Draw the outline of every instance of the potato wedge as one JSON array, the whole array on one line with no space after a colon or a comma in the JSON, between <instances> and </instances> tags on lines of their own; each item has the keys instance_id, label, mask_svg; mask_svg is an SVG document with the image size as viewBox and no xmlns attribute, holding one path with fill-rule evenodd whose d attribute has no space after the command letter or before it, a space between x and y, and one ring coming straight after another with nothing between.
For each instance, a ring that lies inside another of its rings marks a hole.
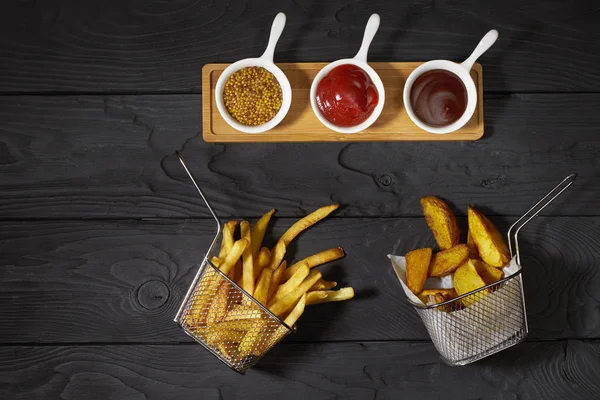
<instances>
[{"instance_id":1,"label":"potato wedge","mask_svg":"<svg viewBox=\"0 0 600 400\"><path fill-rule=\"evenodd\" d=\"M288 281L283 284L279 285L272 296L269 301L269 306L271 306L286 296L296 288L302 284L309 274L310 270L305 262Z\"/></svg>"},{"instance_id":2,"label":"potato wedge","mask_svg":"<svg viewBox=\"0 0 600 400\"><path fill-rule=\"evenodd\" d=\"M423 248L411 251L405 255L406 265L406 278L408 287L416 296L422 291L429 272L429 267L432 256L432 250L429 248Z\"/></svg>"},{"instance_id":3,"label":"potato wedge","mask_svg":"<svg viewBox=\"0 0 600 400\"><path fill-rule=\"evenodd\" d=\"M469 205L468 212L468 220L469 230L472 236L473 241L476 245L481 259L491 266L496 267L503 267L510 261L510 252L502 235L489 219Z\"/></svg>"},{"instance_id":4,"label":"potato wedge","mask_svg":"<svg viewBox=\"0 0 600 400\"><path fill-rule=\"evenodd\" d=\"M333 281L327 281L322 279L316 283L308 290L310 291L308 292L317 291L329 290L337 286L337 282Z\"/></svg>"},{"instance_id":5,"label":"potato wedge","mask_svg":"<svg viewBox=\"0 0 600 400\"><path fill-rule=\"evenodd\" d=\"M345 253L342 247L337 247L326 250L320 252L307 257L296 263L291 266L285 272L283 277L283 281L287 281L296 271L302 263L306 262L310 268L312 268L344 257Z\"/></svg>"},{"instance_id":6,"label":"potato wedge","mask_svg":"<svg viewBox=\"0 0 600 400\"><path fill-rule=\"evenodd\" d=\"M355 293L353 287L345 287L335 291L330 290L310 292L307 295L307 305L322 304L320 303L349 300L354 297Z\"/></svg>"},{"instance_id":7,"label":"potato wedge","mask_svg":"<svg viewBox=\"0 0 600 400\"><path fill-rule=\"evenodd\" d=\"M475 267L478 273L485 283L486 285L491 284L500 280L504 275L502 270L491 266L481 260L472 260L471 261Z\"/></svg>"},{"instance_id":8,"label":"potato wedge","mask_svg":"<svg viewBox=\"0 0 600 400\"><path fill-rule=\"evenodd\" d=\"M291 292L270 307L271 312L280 318L292 308L293 308L296 303L308 290L311 287L322 277L320 271L313 271L302 283Z\"/></svg>"},{"instance_id":9,"label":"potato wedge","mask_svg":"<svg viewBox=\"0 0 600 400\"><path fill-rule=\"evenodd\" d=\"M255 276L254 269L253 252L251 238L251 232L250 225L248 221L242 221L240 224L241 237L247 240L249 244L244 250L242 257L242 287L246 292L250 293L254 293L255 287Z\"/></svg>"},{"instance_id":10,"label":"potato wedge","mask_svg":"<svg viewBox=\"0 0 600 400\"><path fill-rule=\"evenodd\" d=\"M471 260L468 260L460 266L455 272L453 278L454 286L456 291L459 296L480 288L485 286L485 283L478 273ZM487 295L487 291L482 291L477 295L468 296L460 300L466 306L474 304L482 296Z\"/></svg>"},{"instance_id":11,"label":"potato wedge","mask_svg":"<svg viewBox=\"0 0 600 400\"><path fill-rule=\"evenodd\" d=\"M333 204L328 206L322 207L313 212L301 219L295 223L284 233L280 239L287 247L290 242L302 232L327 216L340 206L337 204Z\"/></svg>"},{"instance_id":12,"label":"potato wedge","mask_svg":"<svg viewBox=\"0 0 600 400\"><path fill-rule=\"evenodd\" d=\"M425 304L427 304L428 298L428 296L434 296L439 293L443 296L448 300L455 298L457 295L455 289L424 289L418 296L421 301Z\"/></svg>"},{"instance_id":13,"label":"potato wedge","mask_svg":"<svg viewBox=\"0 0 600 400\"><path fill-rule=\"evenodd\" d=\"M459 244L460 238L460 233L455 216L448 205L443 201L437 197L433 196L422 197L420 201L426 221L431 230L440 250L447 250Z\"/></svg>"},{"instance_id":14,"label":"potato wedge","mask_svg":"<svg viewBox=\"0 0 600 400\"><path fill-rule=\"evenodd\" d=\"M275 211L274 208L263 215L255 224L252 228L251 237L251 249L253 257L257 256L259 251L261 248L265 233L271 218Z\"/></svg>"},{"instance_id":15,"label":"potato wedge","mask_svg":"<svg viewBox=\"0 0 600 400\"><path fill-rule=\"evenodd\" d=\"M441 251L433 255L429 269L429 275L433 277L438 277L447 275L453 272L468 259L469 254L469 250L468 246L464 244L460 244L449 249Z\"/></svg>"},{"instance_id":16,"label":"potato wedge","mask_svg":"<svg viewBox=\"0 0 600 400\"><path fill-rule=\"evenodd\" d=\"M479 253L476 245L473 239L472 235L470 231L468 231L467 236L467 245L469 248L470 253L469 254L469 258L472 259L480 259Z\"/></svg>"},{"instance_id":17,"label":"potato wedge","mask_svg":"<svg viewBox=\"0 0 600 400\"><path fill-rule=\"evenodd\" d=\"M293 327L296 322L302 314L304 311L306 303L306 294L304 294L297 303L292 310L285 319L284 323L290 327Z\"/></svg>"},{"instance_id":18,"label":"potato wedge","mask_svg":"<svg viewBox=\"0 0 600 400\"><path fill-rule=\"evenodd\" d=\"M268 297L269 288L273 271L265 267L261 273L261 275L256 286L256 289L253 296L257 301L266 306Z\"/></svg>"}]
</instances>

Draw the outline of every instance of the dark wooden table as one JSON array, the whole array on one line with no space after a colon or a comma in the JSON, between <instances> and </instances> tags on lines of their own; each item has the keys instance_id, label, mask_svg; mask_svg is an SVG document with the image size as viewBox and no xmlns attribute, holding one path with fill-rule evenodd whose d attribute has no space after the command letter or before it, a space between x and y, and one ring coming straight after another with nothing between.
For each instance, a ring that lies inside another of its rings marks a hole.
<instances>
[{"instance_id":1,"label":"dark wooden table","mask_svg":"<svg viewBox=\"0 0 600 400\"><path fill-rule=\"evenodd\" d=\"M600 399L600 191L600 9L595 1L356 1L296 0L273 5L271 1L28 0L0 2L0 399L20 399L346 399ZM368 14L378 11L383 21L370 52L372 61L416 61L436 58L463 59L487 30L497 27L501 38L481 60L484 70L485 136L478 142L322 144L206 144L201 137L201 68L207 62L228 62L262 53L275 12L287 12L288 22L276 52L277 61L330 61L356 52ZM234 373L186 336L172 321L213 233L213 222L173 155L177 148L183 152L221 216L255 218L272 207L279 209L270 239L281 233L293 219L333 200L343 205L336 215L305 234L291 250L295 258L341 244L348 257L323 269L325 276L357 289L356 300L311 308L301 320L298 333L284 340L244 377ZM475 364L454 369L441 362L415 312L407 304L385 256L433 243L417 202L422 195L435 194L450 200L463 221L467 204L480 205L503 229L571 171L580 175L572 189L523 232L523 264L530 333L527 342Z\"/></svg>"}]
</instances>

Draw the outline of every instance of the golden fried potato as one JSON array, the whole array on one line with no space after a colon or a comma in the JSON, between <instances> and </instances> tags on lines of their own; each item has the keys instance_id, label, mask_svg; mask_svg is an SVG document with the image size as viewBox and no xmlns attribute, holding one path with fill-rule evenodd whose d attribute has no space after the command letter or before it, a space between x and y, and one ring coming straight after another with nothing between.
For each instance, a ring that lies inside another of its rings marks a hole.
<instances>
[{"instance_id":1,"label":"golden fried potato","mask_svg":"<svg viewBox=\"0 0 600 400\"><path fill-rule=\"evenodd\" d=\"M297 303L296 305L288 315L285 319L284 322L287 326L292 327L293 327L296 322L302 314L304 311L306 303L306 294L304 294Z\"/></svg>"},{"instance_id":2,"label":"golden fried potato","mask_svg":"<svg viewBox=\"0 0 600 400\"><path fill-rule=\"evenodd\" d=\"M499 281L503 276L503 270L491 266L481 260L471 260L476 269L478 273L486 284L487 285Z\"/></svg>"},{"instance_id":3,"label":"golden fried potato","mask_svg":"<svg viewBox=\"0 0 600 400\"><path fill-rule=\"evenodd\" d=\"M269 291L267 300L267 304L270 301L273 295L279 286L284 272L286 270L287 262L284 260L280 265L275 271L273 271L271 278L271 282L269 286Z\"/></svg>"},{"instance_id":4,"label":"golden fried potato","mask_svg":"<svg viewBox=\"0 0 600 400\"><path fill-rule=\"evenodd\" d=\"M320 252L307 257L296 263L291 266L285 272L283 277L283 281L287 281L296 271L302 263L306 262L311 269L315 267L341 258L345 255L344 251L342 247L337 247L326 250Z\"/></svg>"},{"instance_id":5,"label":"golden fried potato","mask_svg":"<svg viewBox=\"0 0 600 400\"><path fill-rule=\"evenodd\" d=\"M330 290L322 291L309 292L307 295L307 305L319 304L327 302L341 301L348 300L354 297L355 293L353 287L345 287L335 291Z\"/></svg>"},{"instance_id":6,"label":"golden fried potato","mask_svg":"<svg viewBox=\"0 0 600 400\"><path fill-rule=\"evenodd\" d=\"M265 267L261 273L253 296L257 301L266 306L268 298L269 288L271 281L273 271Z\"/></svg>"},{"instance_id":7,"label":"golden fried potato","mask_svg":"<svg viewBox=\"0 0 600 400\"><path fill-rule=\"evenodd\" d=\"M252 228L251 235L251 249L253 257L257 256L261 248L265 233L271 218L275 211L274 209L273 209L263 215L255 224Z\"/></svg>"},{"instance_id":8,"label":"golden fried potato","mask_svg":"<svg viewBox=\"0 0 600 400\"><path fill-rule=\"evenodd\" d=\"M340 206L337 204L333 204L328 206L322 207L301 219L295 223L284 233L280 239L287 247L291 241L303 231L310 227L327 216Z\"/></svg>"},{"instance_id":9,"label":"golden fried potato","mask_svg":"<svg viewBox=\"0 0 600 400\"><path fill-rule=\"evenodd\" d=\"M315 283L309 290L309 292L316 291L325 290L329 290L337 286L337 282L333 281L327 281L322 279Z\"/></svg>"},{"instance_id":10,"label":"golden fried potato","mask_svg":"<svg viewBox=\"0 0 600 400\"><path fill-rule=\"evenodd\" d=\"M207 323L210 324L221 322L224 318L228 308L229 299L228 298L228 294L231 289L231 285L228 281L224 279L221 283L216 295L214 299L211 304L207 314Z\"/></svg>"},{"instance_id":11,"label":"golden fried potato","mask_svg":"<svg viewBox=\"0 0 600 400\"><path fill-rule=\"evenodd\" d=\"M480 256L486 263L494 267L503 267L510 261L510 253L503 236L487 217L472 207L468 207L468 218L469 232L471 233L473 241L476 245Z\"/></svg>"},{"instance_id":12,"label":"golden fried potato","mask_svg":"<svg viewBox=\"0 0 600 400\"><path fill-rule=\"evenodd\" d=\"M473 239L472 235L470 231L468 231L467 236L467 245L469 248L470 253L469 256L470 259L480 259L479 253L476 245Z\"/></svg>"},{"instance_id":13,"label":"golden fried potato","mask_svg":"<svg viewBox=\"0 0 600 400\"><path fill-rule=\"evenodd\" d=\"M455 272L453 278L454 286L456 291L459 296L470 292L485 286L485 283L478 273L471 260L468 260L460 266ZM460 300L464 305L468 306L474 303L479 299L475 296L468 296ZM487 295L487 291L478 292L482 295Z\"/></svg>"},{"instance_id":14,"label":"golden fried potato","mask_svg":"<svg viewBox=\"0 0 600 400\"><path fill-rule=\"evenodd\" d=\"M242 238L234 243L230 252L226 256L219 268L223 273L227 275L241 257L245 249L249 244L247 240Z\"/></svg>"},{"instance_id":15,"label":"golden fried potato","mask_svg":"<svg viewBox=\"0 0 600 400\"><path fill-rule=\"evenodd\" d=\"M236 220L231 220L226 223L223 228L222 237L222 242L220 250L218 257L222 260L224 259L231 249L233 245L234 241L234 235L235 231L238 221Z\"/></svg>"},{"instance_id":16,"label":"golden fried potato","mask_svg":"<svg viewBox=\"0 0 600 400\"><path fill-rule=\"evenodd\" d=\"M268 267L273 271L278 268L282 261L286 253L286 245L283 241L279 240L271 253L271 258Z\"/></svg>"},{"instance_id":17,"label":"golden fried potato","mask_svg":"<svg viewBox=\"0 0 600 400\"><path fill-rule=\"evenodd\" d=\"M248 221L241 221L240 226L241 236L249 242L249 244L245 249L242 255L242 288L248 293L253 293L255 289L255 277L253 255L252 242L252 237L251 232L250 225Z\"/></svg>"},{"instance_id":18,"label":"golden fried potato","mask_svg":"<svg viewBox=\"0 0 600 400\"><path fill-rule=\"evenodd\" d=\"M428 300L428 296L434 296L434 297L438 294L442 295L446 300L449 300L454 298L457 297L457 293L456 293L455 289L424 289L418 296L421 301L426 304Z\"/></svg>"},{"instance_id":19,"label":"golden fried potato","mask_svg":"<svg viewBox=\"0 0 600 400\"><path fill-rule=\"evenodd\" d=\"M450 274L468 259L469 254L469 250L468 246L464 244L460 244L449 249L433 254L429 270L429 275L433 277L439 277Z\"/></svg>"},{"instance_id":20,"label":"golden fried potato","mask_svg":"<svg viewBox=\"0 0 600 400\"><path fill-rule=\"evenodd\" d=\"M447 204L437 197L433 196L422 197L420 201L426 221L432 232L440 250L447 250L459 244L460 238L460 233L455 216Z\"/></svg>"},{"instance_id":21,"label":"golden fried potato","mask_svg":"<svg viewBox=\"0 0 600 400\"><path fill-rule=\"evenodd\" d=\"M269 308L271 312L280 318L291 309L302 296L322 277L320 271L312 271L309 275L300 285L293 290L280 300L278 301Z\"/></svg>"},{"instance_id":22,"label":"golden fried potato","mask_svg":"<svg viewBox=\"0 0 600 400\"><path fill-rule=\"evenodd\" d=\"M429 248L423 248L411 251L405 255L406 263L406 278L408 287L416 296L422 291L429 272L429 267L432 256L432 250Z\"/></svg>"},{"instance_id":23,"label":"golden fried potato","mask_svg":"<svg viewBox=\"0 0 600 400\"><path fill-rule=\"evenodd\" d=\"M296 288L302 284L309 274L310 270L305 262L288 281L278 286L273 295L269 301L269 306L271 306L286 296Z\"/></svg>"}]
</instances>

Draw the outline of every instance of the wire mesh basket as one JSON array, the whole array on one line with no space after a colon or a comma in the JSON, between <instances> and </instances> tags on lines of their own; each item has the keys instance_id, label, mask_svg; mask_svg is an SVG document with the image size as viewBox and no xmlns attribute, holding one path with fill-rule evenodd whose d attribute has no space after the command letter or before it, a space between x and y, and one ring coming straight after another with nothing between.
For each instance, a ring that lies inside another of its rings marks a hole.
<instances>
[{"instance_id":1,"label":"wire mesh basket","mask_svg":"<svg viewBox=\"0 0 600 400\"><path fill-rule=\"evenodd\" d=\"M510 252L512 257L511 263L514 273L496 282L442 303L426 305L408 301L413 305L424 324L436 348L446 363L453 366L465 365L489 356L519 343L526 337L528 330L518 238L519 231L540 212L573 183L577 175L573 174L566 178L554 188L511 226L507 234Z\"/></svg>"},{"instance_id":2,"label":"wire mesh basket","mask_svg":"<svg viewBox=\"0 0 600 400\"><path fill-rule=\"evenodd\" d=\"M198 191L216 222L217 232L203 261L174 319L185 332L233 370L243 374L251 367L276 344L294 330L288 326L226 275L210 261L217 242L221 236L221 223L187 167L181 155L177 153L181 163Z\"/></svg>"}]
</instances>

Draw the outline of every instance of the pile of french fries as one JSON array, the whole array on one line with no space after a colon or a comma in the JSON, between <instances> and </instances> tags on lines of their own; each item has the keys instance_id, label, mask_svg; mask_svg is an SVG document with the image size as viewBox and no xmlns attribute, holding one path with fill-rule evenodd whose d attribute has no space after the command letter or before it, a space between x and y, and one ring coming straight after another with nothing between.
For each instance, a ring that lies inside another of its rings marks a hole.
<instances>
[{"instance_id":1,"label":"pile of french fries","mask_svg":"<svg viewBox=\"0 0 600 400\"><path fill-rule=\"evenodd\" d=\"M426 221L432 232L440 251L435 254L431 248L416 249L405 254L407 287L427 305L443 303L452 299L498 281L503 277L502 268L510 261L510 253L503 236L488 218L472 207L468 207L468 231L466 244L460 244L460 231L454 214L445 202L433 195L420 199ZM430 277L441 277L453 274L453 289L424 289L425 281ZM478 299L474 296L468 296L460 300L460 307L470 306Z\"/></svg>"},{"instance_id":2,"label":"pile of french fries","mask_svg":"<svg viewBox=\"0 0 600 400\"><path fill-rule=\"evenodd\" d=\"M238 221L233 220L224 224L221 247L218 255L211 258L212 264L250 295L290 327L294 326L307 305L346 300L355 297L353 288L347 287L336 290L337 282L324 280L317 266L342 258L345 254L341 247L332 248L309 256L289 266L285 259L286 251L291 242L302 232L327 216L338 208L337 203L319 209L296 222L282 235L273 248L263 247L263 241L268 225L275 210L271 210L265 214L251 227L248 221L240 221L238 237L237 233ZM207 293L216 293L215 297L201 296L194 300L186 317L187 325L227 357L243 358L251 355L272 320L265 319L265 313L258 311L259 307L247 297L242 295L224 278L219 279L215 270L208 270L198 285ZM270 347L267 339L263 346Z\"/></svg>"}]
</instances>

